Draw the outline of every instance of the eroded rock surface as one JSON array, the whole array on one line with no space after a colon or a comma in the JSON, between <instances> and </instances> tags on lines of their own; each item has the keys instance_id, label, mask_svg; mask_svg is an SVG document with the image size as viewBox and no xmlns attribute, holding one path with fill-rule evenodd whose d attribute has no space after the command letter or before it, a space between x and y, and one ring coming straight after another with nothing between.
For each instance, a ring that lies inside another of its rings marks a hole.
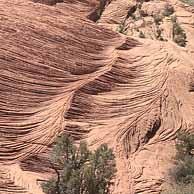
<instances>
[{"instance_id":1,"label":"eroded rock surface","mask_svg":"<svg viewBox=\"0 0 194 194\"><path fill-rule=\"evenodd\" d=\"M187 43L184 49L172 41L171 33L168 27L164 27L165 42L152 37L154 33L148 37L140 38L131 32L132 28L130 26L131 14L135 14L134 5L137 3L126 0L108 2L97 24L87 19L92 10L96 10L97 3L92 6L86 1L73 1L72 8L69 1L50 6L25 0L0 0L0 127L0 194L19 193L43 194L39 183L53 175L48 162L48 153L56 136L62 133L70 133L77 139L86 139L92 149L102 143L108 143L109 147L113 148L116 158L118 171L113 190L113 194L138 194L160 193L163 184L166 180L167 170L171 166L173 157L175 153L174 142L175 135L178 130L193 130L194 117L193 90L194 47L192 22L193 14L192 9L179 2L168 2L169 5L173 5L178 21L187 35ZM147 14L145 18L149 21L151 26L152 17L150 13L155 13L150 10L150 2L146 2L146 5L141 5ZM121 21L127 33L119 33L115 27ZM143 26L141 22L137 21L143 29L148 29L147 25ZM81 14L76 10L81 5ZM161 2L162 6L166 6L166 2ZM168 16L164 20L169 21Z\"/></svg>"}]
</instances>

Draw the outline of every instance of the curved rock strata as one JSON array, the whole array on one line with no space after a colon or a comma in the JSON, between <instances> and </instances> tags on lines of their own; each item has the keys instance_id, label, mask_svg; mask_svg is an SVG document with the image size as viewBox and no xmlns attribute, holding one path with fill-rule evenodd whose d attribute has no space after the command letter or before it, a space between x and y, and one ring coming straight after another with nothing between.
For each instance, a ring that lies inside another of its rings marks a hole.
<instances>
[{"instance_id":1,"label":"curved rock strata","mask_svg":"<svg viewBox=\"0 0 194 194\"><path fill-rule=\"evenodd\" d=\"M140 194L159 193L164 182L167 170L170 166L174 152L174 141L175 133L179 130L192 130L194 114L193 107L193 71L194 63L192 59L193 55L190 48L181 48L171 42L165 42L142 39L122 35L116 32L107 29L79 15L74 7L66 8L68 4L49 6L22 0L0 0L0 8L0 127L0 182L4 185L0 187L0 193L5 194L10 193L25 193L42 194L39 183L52 175L47 159L47 155L56 136L61 133L69 133L77 139L86 139L92 148L102 143L107 143L115 151L118 171L115 181L114 194ZM105 21L102 16L99 22Z\"/></svg>"}]
</instances>

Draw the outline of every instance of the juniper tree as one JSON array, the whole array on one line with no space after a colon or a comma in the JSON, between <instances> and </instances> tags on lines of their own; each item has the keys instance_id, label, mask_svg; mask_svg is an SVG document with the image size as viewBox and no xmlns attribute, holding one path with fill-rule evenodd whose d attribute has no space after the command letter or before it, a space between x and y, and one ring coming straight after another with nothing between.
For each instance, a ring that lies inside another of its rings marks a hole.
<instances>
[{"instance_id":1,"label":"juniper tree","mask_svg":"<svg viewBox=\"0 0 194 194\"><path fill-rule=\"evenodd\" d=\"M64 135L57 139L56 144L53 149L50 159L51 166L56 171L56 176L43 184L43 189L46 194L110 194L110 186L113 184L111 180L112 180L114 176L116 171L115 162L115 158L111 149L108 148L106 144L101 145L100 147L93 152L89 151L86 143L82 142L78 145L76 145L72 138Z\"/></svg>"}]
</instances>

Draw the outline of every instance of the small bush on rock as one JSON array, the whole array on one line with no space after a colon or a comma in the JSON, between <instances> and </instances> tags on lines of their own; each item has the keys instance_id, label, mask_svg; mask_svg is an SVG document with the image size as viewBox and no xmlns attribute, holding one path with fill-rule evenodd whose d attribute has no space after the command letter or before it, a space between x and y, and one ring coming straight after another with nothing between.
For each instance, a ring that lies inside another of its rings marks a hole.
<instances>
[{"instance_id":1,"label":"small bush on rock","mask_svg":"<svg viewBox=\"0 0 194 194\"><path fill-rule=\"evenodd\" d=\"M179 45L179 46L184 47L186 46L187 39L185 31L183 30L177 21L177 20L176 16L172 16L174 17L171 17L171 20L173 24L173 41Z\"/></svg>"},{"instance_id":2,"label":"small bush on rock","mask_svg":"<svg viewBox=\"0 0 194 194\"><path fill-rule=\"evenodd\" d=\"M173 6L168 4L168 5L165 6L165 8L163 12L163 16L164 16L168 17L174 13L174 10Z\"/></svg>"},{"instance_id":3,"label":"small bush on rock","mask_svg":"<svg viewBox=\"0 0 194 194\"><path fill-rule=\"evenodd\" d=\"M176 148L177 152L175 159L175 165L169 172L172 181L171 184L172 186L166 189L166 191L162 193L165 194L194 194L194 157L193 153L194 147L194 134L190 134L185 132L183 133L179 133L177 136Z\"/></svg>"},{"instance_id":4,"label":"small bush on rock","mask_svg":"<svg viewBox=\"0 0 194 194\"><path fill-rule=\"evenodd\" d=\"M145 34L141 31L139 33L139 38L145 38Z\"/></svg>"}]
</instances>

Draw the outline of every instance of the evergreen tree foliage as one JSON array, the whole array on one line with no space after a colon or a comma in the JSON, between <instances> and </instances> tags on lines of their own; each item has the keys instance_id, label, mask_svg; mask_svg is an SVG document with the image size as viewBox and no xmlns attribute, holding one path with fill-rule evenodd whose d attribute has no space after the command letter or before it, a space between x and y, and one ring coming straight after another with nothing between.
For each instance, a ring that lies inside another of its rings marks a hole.
<instances>
[{"instance_id":1,"label":"evergreen tree foliage","mask_svg":"<svg viewBox=\"0 0 194 194\"><path fill-rule=\"evenodd\" d=\"M101 145L100 147L93 152L89 151L86 143L82 141L79 145L75 145L75 142L70 137L63 135L57 139L56 144L53 149L51 156L51 164L56 173L56 177L51 179L43 184L43 189L46 194L110 194L110 186L113 184L111 180L113 179L116 172L115 159L112 150L108 148L106 144Z\"/></svg>"},{"instance_id":2,"label":"evergreen tree foliage","mask_svg":"<svg viewBox=\"0 0 194 194\"><path fill-rule=\"evenodd\" d=\"M194 148L194 135L192 134L187 133L183 132L185 133L179 133L177 136L177 141L176 146L177 152L175 160L176 160L176 166L172 169L171 174L172 178L174 179L176 183L181 184L188 184L194 181L194 157L192 152Z\"/></svg>"},{"instance_id":3,"label":"evergreen tree foliage","mask_svg":"<svg viewBox=\"0 0 194 194\"><path fill-rule=\"evenodd\" d=\"M194 134L192 134L185 132L180 132L182 133L178 133L177 137L176 146L177 153L176 154L175 161L175 165L170 171L170 176L172 181L170 187L166 189L166 191L162 193L165 194L194 194L194 157L193 153L194 149Z\"/></svg>"}]
</instances>

